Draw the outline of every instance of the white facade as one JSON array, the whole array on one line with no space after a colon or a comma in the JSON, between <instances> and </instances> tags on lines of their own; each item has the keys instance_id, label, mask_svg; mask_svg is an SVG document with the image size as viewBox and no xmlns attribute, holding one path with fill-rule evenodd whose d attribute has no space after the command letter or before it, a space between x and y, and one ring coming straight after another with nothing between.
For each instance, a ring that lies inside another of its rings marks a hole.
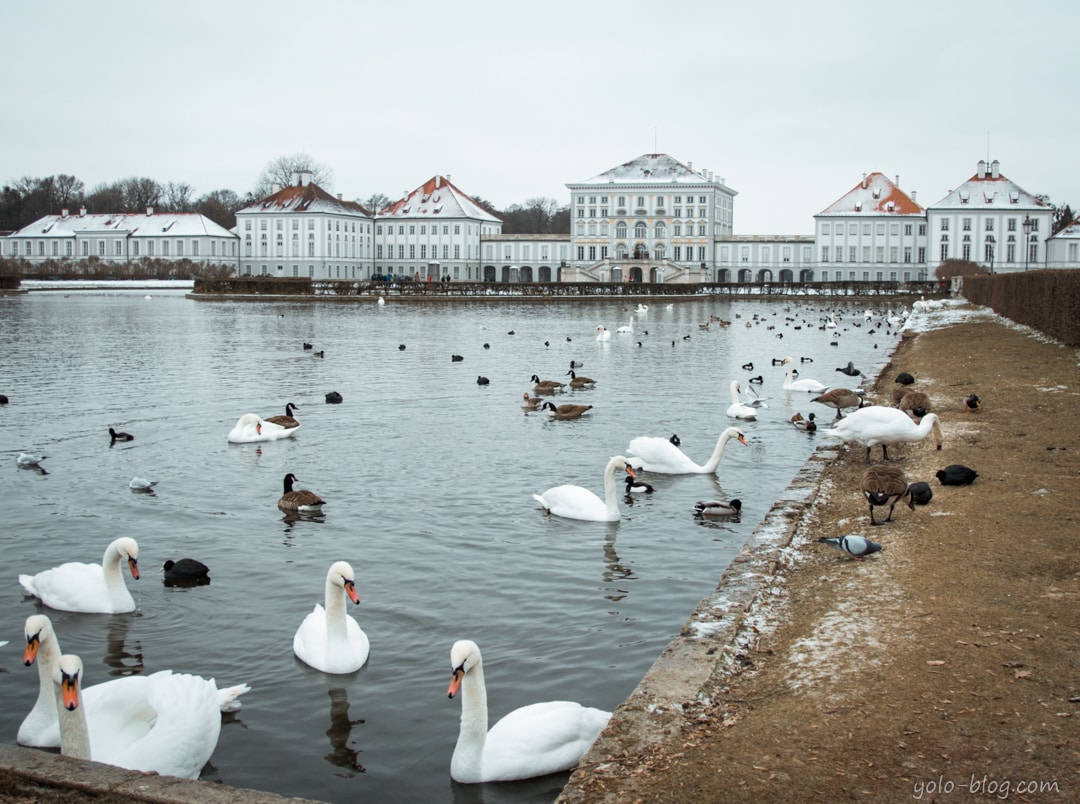
<instances>
[{"instance_id":1,"label":"white facade","mask_svg":"<svg viewBox=\"0 0 1080 804\"><path fill-rule=\"evenodd\" d=\"M922 281L928 278L927 255L927 224L924 210L894 182L879 172L863 175L862 181L815 217L816 264L814 279L818 281Z\"/></svg>"},{"instance_id":2,"label":"white facade","mask_svg":"<svg viewBox=\"0 0 1080 804\"><path fill-rule=\"evenodd\" d=\"M993 273L1011 273L1046 267L1046 242L1052 230L1054 211L1044 200L1025 191L1000 173L999 163L996 159L988 165L980 159L976 174L927 210L929 262L933 267L948 259L970 260L985 266Z\"/></svg>"},{"instance_id":3,"label":"white facade","mask_svg":"<svg viewBox=\"0 0 1080 804\"><path fill-rule=\"evenodd\" d=\"M684 164L665 154L646 154L588 180L566 185L571 193L571 251L569 263L562 276L563 281L628 281L696 283L710 281L717 260L717 241L731 236L735 191L708 171L693 171L692 163Z\"/></svg>"},{"instance_id":4,"label":"white facade","mask_svg":"<svg viewBox=\"0 0 1080 804\"><path fill-rule=\"evenodd\" d=\"M83 208L75 216L64 210L59 214L46 216L0 240L0 257L24 259L35 265L52 260L78 261L93 258L107 264L122 264L145 259L175 261L188 260L197 264L236 266L238 249L237 236L199 213L157 213L149 207L145 213L87 214Z\"/></svg>"},{"instance_id":5,"label":"white facade","mask_svg":"<svg viewBox=\"0 0 1080 804\"><path fill-rule=\"evenodd\" d=\"M375 225L376 242L373 275L404 276L419 280L479 281L483 278L481 268L481 238L501 234L502 222L452 184L449 177L436 175L401 199L392 203L378 213Z\"/></svg>"},{"instance_id":6,"label":"white facade","mask_svg":"<svg viewBox=\"0 0 1080 804\"><path fill-rule=\"evenodd\" d=\"M1080 267L1080 219L1077 219L1070 225L1053 236L1046 242L1047 256L1045 267L1052 268L1075 268Z\"/></svg>"},{"instance_id":7,"label":"white facade","mask_svg":"<svg viewBox=\"0 0 1080 804\"><path fill-rule=\"evenodd\" d=\"M815 280L814 238L809 236L731 236L718 241L716 267L712 281L724 283L781 282L809 282Z\"/></svg>"},{"instance_id":8,"label":"white facade","mask_svg":"<svg viewBox=\"0 0 1080 804\"><path fill-rule=\"evenodd\" d=\"M481 243L483 281L516 282L545 282L560 281L561 269L568 263L571 246L570 236L565 234L499 234L485 237Z\"/></svg>"},{"instance_id":9,"label":"white facade","mask_svg":"<svg viewBox=\"0 0 1080 804\"><path fill-rule=\"evenodd\" d=\"M263 275L279 277L307 277L315 279L361 279L369 277L373 250L373 222L371 214L359 204L330 195L311 181L311 174L307 171L294 174L291 184L238 211L236 229L240 244L240 274Z\"/></svg>"}]
</instances>

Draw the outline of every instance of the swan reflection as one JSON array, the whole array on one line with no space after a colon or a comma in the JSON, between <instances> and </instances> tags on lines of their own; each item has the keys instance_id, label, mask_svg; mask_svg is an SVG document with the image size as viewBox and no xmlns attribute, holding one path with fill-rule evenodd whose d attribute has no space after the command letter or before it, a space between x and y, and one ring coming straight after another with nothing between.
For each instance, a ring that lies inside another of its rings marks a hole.
<instances>
[{"instance_id":1,"label":"swan reflection","mask_svg":"<svg viewBox=\"0 0 1080 804\"><path fill-rule=\"evenodd\" d=\"M123 615L114 615L110 619L107 629L107 645L104 662L110 669L108 675L113 676L123 676L140 674L145 670L144 665L141 641L136 639L133 647L130 651L126 645L131 618Z\"/></svg>"},{"instance_id":2,"label":"swan reflection","mask_svg":"<svg viewBox=\"0 0 1080 804\"><path fill-rule=\"evenodd\" d=\"M348 770L347 778L367 771L359 760L359 752L349 746L352 726L365 723L363 719L350 720L349 715L349 704L346 689L339 687L334 687L327 690L331 701L330 712L330 726L325 733L329 739L332 751L324 757L331 764Z\"/></svg>"},{"instance_id":3,"label":"swan reflection","mask_svg":"<svg viewBox=\"0 0 1080 804\"><path fill-rule=\"evenodd\" d=\"M606 530L603 550L605 562L605 568L602 576L608 593L603 597L614 602L623 600L628 594L630 590L618 588L617 584L621 582L636 580L633 568L627 565L622 564L615 548L617 529L609 525Z\"/></svg>"}]
</instances>

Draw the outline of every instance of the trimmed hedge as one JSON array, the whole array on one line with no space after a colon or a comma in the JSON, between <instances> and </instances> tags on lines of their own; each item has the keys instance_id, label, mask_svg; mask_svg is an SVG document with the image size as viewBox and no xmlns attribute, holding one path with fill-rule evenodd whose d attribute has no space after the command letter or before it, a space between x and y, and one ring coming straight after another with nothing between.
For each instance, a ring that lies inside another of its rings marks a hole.
<instances>
[{"instance_id":1,"label":"trimmed hedge","mask_svg":"<svg viewBox=\"0 0 1080 804\"><path fill-rule=\"evenodd\" d=\"M980 277L964 276L961 294L972 303L991 308L994 312L1017 323L1030 327L1068 346L1075 347L1080 346L1080 270L1041 270L1028 272Z\"/></svg>"}]
</instances>

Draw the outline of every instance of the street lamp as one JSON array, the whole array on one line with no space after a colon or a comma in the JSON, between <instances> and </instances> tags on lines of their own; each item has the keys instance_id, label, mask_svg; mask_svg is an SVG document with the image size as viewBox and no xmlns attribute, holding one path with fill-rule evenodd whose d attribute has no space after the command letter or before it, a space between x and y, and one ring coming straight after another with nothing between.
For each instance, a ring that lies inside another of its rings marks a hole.
<instances>
[{"instance_id":1,"label":"street lamp","mask_svg":"<svg viewBox=\"0 0 1080 804\"><path fill-rule=\"evenodd\" d=\"M1025 272L1028 272L1028 267L1030 255L1030 236L1035 226L1035 221L1029 217L1031 216L1026 214L1022 224L1025 237L1024 243L1025 245Z\"/></svg>"}]
</instances>

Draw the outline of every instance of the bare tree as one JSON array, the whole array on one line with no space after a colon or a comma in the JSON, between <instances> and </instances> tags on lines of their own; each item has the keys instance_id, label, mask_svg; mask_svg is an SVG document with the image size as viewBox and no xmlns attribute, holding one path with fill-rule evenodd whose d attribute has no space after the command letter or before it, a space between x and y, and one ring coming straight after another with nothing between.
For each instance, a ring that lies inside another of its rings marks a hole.
<instances>
[{"instance_id":1,"label":"bare tree","mask_svg":"<svg viewBox=\"0 0 1080 804\"><path fill-rule=\"evenodd\" d=\"M124 203L124 193L119 183L107 184L103 183L98 185L86 196L85 205L89 212L99 214L122 211Z\"/></svg>"},{"instance_id":2,"label":"bare tree","mask_svg":"<svg viewBox=\"0 0 1080 804\"><path fill-rule=\"evenodd\" d=\"M192 209L192 202L191 197L194 189L188 184L181 182L180 183L170 182L165 184L163 189L164 195L164 204L167 209L174 212L190 212Z\"/></svg>"},{"instance_id":3,"label":"bare tree","mask_svg":"<svg viewBox=\"0 0 1080 804\"><path fill-rule=\"evenodd\" d=\"M201 197L195 204L195 210L224 228L231 229L236 224L235 213L246 204L233 190L222 189L211 192Z\"/></svg>"},{"instance_id":4,"label":"bare tree","mask_svg":"<svg viewBox=\"0 0 1080 804\"><path fill-rule=\"evenodd\" d=\"M119 210L105 210L111 212L143 212L148 207L160 207L162 196L162 187L152 179L144 177L131 177L118 182L123 200L123 207Z\"/></svg>"},{"instance_id":5,"label":"bare tree","mask_svg":"<svg viewBox=\"0 0 1080 804\"><path fill-rule=\"evenodd\" d=\"M312 181L324 189L329 189L332 185L333 171L326 166L316 163L312 157L302 152L290 155L280 156L266 165L259 177L253 194L257 198L262 198L271 194L273 185L277 184L283 187L287 186L293 181L293 174L306 171L312 173Z\"/></svg>"},{"instance_id":6,"label":"bare tree","mask_svg":"<svg viewBox=\"0 0 1080 804\"><path fill-rule=\"evenodd\" d=\"M59 174L55 178L54 186L55 198L61 209L72 209L75 204L82 203L85 191L84 183L74 176Z\"/></svg>"},{"instance_id":7,"label":"bare tree","mask_svg":"<svg viewBox=\"0 0 1080 804\"><path fill-rule=\"evenodd\" d=\"M372 213L377 213L389 205L391 199L385 195L380 193L375 193L364 200L358 202Z\"/></svg>"}]
</instances>

